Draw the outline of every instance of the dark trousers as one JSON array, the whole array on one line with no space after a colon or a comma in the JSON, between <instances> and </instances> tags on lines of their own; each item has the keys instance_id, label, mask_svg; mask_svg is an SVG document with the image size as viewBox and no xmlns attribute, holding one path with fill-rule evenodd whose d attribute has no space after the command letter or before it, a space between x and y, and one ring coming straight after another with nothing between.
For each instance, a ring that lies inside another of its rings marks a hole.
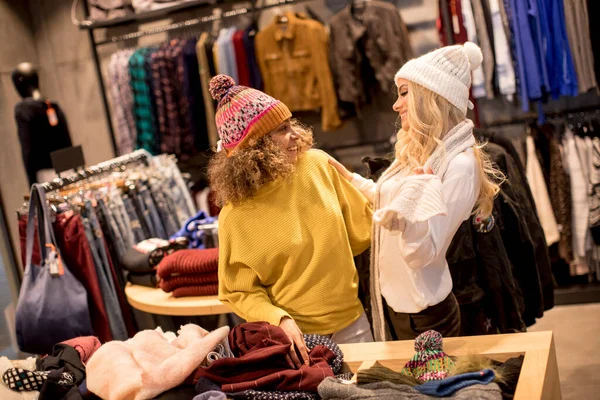
<instances>
[{"instance_id":1,"label":"dark trousers","mask_svg":"<svg viewBox=\"0 0 600 400\"><path fill-rule=\"evenodd\" d=\"M444 337L454 337L460 335L461 322L459 305L453 293L450 293L447 298L441 302L418 313L397 313L390 307L386 305L386 317L393 339L398 340L412 340L422 333L432 329L440 333Z\"/></svg>"}]
</instances>

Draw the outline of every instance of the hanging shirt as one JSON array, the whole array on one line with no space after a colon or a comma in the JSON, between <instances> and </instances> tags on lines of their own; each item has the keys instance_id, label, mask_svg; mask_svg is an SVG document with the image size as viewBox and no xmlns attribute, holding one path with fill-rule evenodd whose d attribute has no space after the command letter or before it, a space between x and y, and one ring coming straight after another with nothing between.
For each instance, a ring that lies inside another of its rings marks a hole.
<instances>
[{"instance_id":1,"label":"hanging shirt","mask_svg":"<svg viewBox=\"0 0 600 400\"><path fill-rule=\"evenodd\" d=\"M243 40L245 33L244 31L236 31L233 37L233 44L235 52L236 63L239 79L238 85L250 87L250 72L248 63L248 59L244 45Z\"/></svg>"},{"instance_id":2,"label":"hanging shirt","mask_svg":"<svg viewBox=\"0 0 600 400\"><path fill-rule=\"evenodd\" d=\"M511 102L516 91L516 80L510 45L505 31L500 8L501 0L489 0L492 22L496 68L496 74L500 93L506 97Z\"/></svg>"},{"instance_id":3,"label":"hanging shirt","mask_svg":"<svg viewBox=\"0 0 600 400\"><path fill-rule=\"evenodd\" d=\"M218 135L215 120L215 109L213 100L209 90L210 82L212 75L210 70L209 59L207 55L206 48L208 41L209 35L207 32L203 32L198 41L196 47L196 51L198 59L200 80L201 81L205 112L209 141L211 148L216 148L218 139Z\"/></svg>"},{"instance_id":4,"label":"hanging shirt","mask_svg":"<svg viewBox=\"0 0 600 400\"><path fill-rule=\"evenodd\" d=\"M228 75L234 79L238 84L239 78L237 68L237 63L235 55L235 50L233 44L233 36L236 32L236 28L221 28L216 45L218 49L218 65L219 73L222 74Z\"/></svg>"},{"instance_id":5,"label":"hanging shirt","mask_svg":"<svg viewBox=\"0 0 600 400\"><path fill-rule=\"evenodd\" d=\"M587 4L585 0L563 0L568 39L572 50L578 79L580 93L584 93L593 88L597 87L597 85L594 68L594 56L592 52L590 36L588 12Z\"/></svg>"},{"instance_id":6,"label":"hanging shirt","mask_svg":"<svg viewBox=\"0 0 600 400\"><path fill-rule=\"evenodd\" d=\"M536 150L534 140L532 136L528 135L526 139L527 153L527 159L526 174L534 200L535 204L545 236L548 247L559 241L560 237L558 227L550 199L542 170L536 154Z\"/></svg>"},{"instance_id":7,"label":"hanging shirt","mask_svg":"<svg viewBox=\"0 0 600 400\"><path fill-rule=\"evenodd\" d=\"M135 148L137 133L136 135L135 119L133 113L133 93L130 83L130 79L128 67L128 60L135 50L122 50L113 54L108 67L109 79L110 79L109 90L111 97L116 127L115 133L117 145L117 150L120 155L132 152Z\"/></svg>"},{"instance_id":8,"label":"hanging shirt","mask_svg":"<svg viewBox=\"0 0 600 400\"><path fill-rule=\"evenodd\" d=\"M485 89L487 98L494 98L494 87L493 83L494 77L494 59L493 44L491 43L486 20L486 14L483 7L482 0L463 0L463 7L469 1L473 10L474 19L478 34L478 38L483 55L483 64L482 62L485 80Z\"/></svg>"},{"instance_id":9,"label":"hanging shirt","mask_svg":"<svg viewBox=\"0 0 600 400\"><path fill-rule=\"evenodd\" d=\"M580 258L584 258L586 254L586 244L589 222L588 187L581 161L577 149L573 132L568 128L564 135L564 139L563 143L564 149L564 156L570 177L572 200L573 238L573 248L575 256Z\"/></svg>"},{"instance_id":10,"label":"hanging shirt","mask_svg":"<svg viewBox=\"0 0 600 400\"><path fill-rule=\"evenodd\" d=\"M147 76L147 71L145 65L147 54L151 54L155 49L143 48L135 51L129 59L129 73L131 81L131 86L133 91L134 111L137 133L136 148L145 149L155 156L159 151L157 137L157 127L154 113L152 108L151 89L148 85Z\"/></svg>"},{"instance_id":11,"label":"hanging shirt","mask_svg":"<svg viewBox=\"0 0 600 400\"><path fill-rule=\"evenodd\" d=\"M478 44L477 32L473 13L470 1L468 0L462 2L462 11L464 26L467 32L468 40L476 44ZM476 70L472 71L472 84L471 88L473 97L478 98L485 97L486 95L485 78L483 70L483 65L480 65Z\"/></svg>"},{"instance_id":12,"label":"hanging shirt","mask_svg":"<svg viewBox=\"0 0 600 400\"><path fill-rule=\"evenodd\" d=\"M528 15L530 29L532 34L532 39L535 50L534 56L538 59L537 63L539 71L543 93L548 93L550 89L550 84L549 84L547 67L545 62L545 53L543 46L545 40L543 36L545 32L543 31L541 22L542 16L538 9L537 0L527 0L528 6L527 16Z\"/></svg>"},{"instance_id":13,"label":"hanging shirt","mask_svg":"<svg viewBox=\"0 0 600 400\"><path fill-rule=\"evenodd\" d=\"M187 117L189 121L190 133L193 137L195 149L202 150L208 150L210 146L207 131L207 125L203 94L199 71L200 70L196 49L197 39L190 39L184 42L183 53L183 94L187 99L188 104Z\"/></svg>"},{"instance_id":14,"label":"hanging shirt","mask_svg":"<svg viewBox=\"0 0 600 400\"><path fill-rule=\"evenodd\" d=\"M511 22L516 48L517 63L519 68L520 90L519 94L522 102L522 110L526 112L530 110L529 100L539 100L542 96L542 87L543 83L541 75L541 68L539 65L542 60L538 58L535 46L533 40L529 24L528 10L526 4L520 0L510 0L510 9L512 12L512 18Z\"/></svg>"},{"instance_id":15,"label":"hanging shirt","mask_svg":"<svg viewBox=\"0 0 600 400\"><path fill-rule=\"evenodd\" d=\"M561 96L576 96L578 93L578 83L567 36L565 24L565 18L562 0L538 0L538 8L540 15L542 34L542 47L548 71L548 76L550 87L550 93L552 98L556 99Z\"/></svg>"},{"instance_id":16,"label":"hanging shirt","mask_svg":"<svg viewBox=\"0 0 600 400\"><path fill-rule=\"evenodd\" d=\"M263 90L263 81L258 63L256 58L255 49L255 39L256 29L251 26L244 31L243 41L244 45L247 57L248 57L247 64L249 68L250 72L250 82L251 87L259 90Z\"/></svg>"}]
</instances>

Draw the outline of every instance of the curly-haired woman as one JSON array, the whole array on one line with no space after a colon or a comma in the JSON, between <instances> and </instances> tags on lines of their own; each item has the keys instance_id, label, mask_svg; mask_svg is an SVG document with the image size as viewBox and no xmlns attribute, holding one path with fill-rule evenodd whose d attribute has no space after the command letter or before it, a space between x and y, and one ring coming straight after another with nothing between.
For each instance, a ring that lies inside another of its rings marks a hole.
<instances>
[{"instance_id":1,"label":"curly-haired woman","mask_svg":"<svg viewBox=\"0 0 600 400\"><path fill-rule=\"evenodd\" d=\"M219 299L230 306L239 316L248 321L266 321L283 329L293 343L290 357L298 365L309 360L301 333L329 335L338 343L372 341L371 330L358 296L358 275L352 258L370 247L370 230L372 215L368 200L330 165L326 153L312 149L312 131L291 119L291 112L283 103L257 90L237 85L229 76L220 75L212 79L210 86L212 97L218 101L216 120L222 148L211 160L209 167L210 184L223 208L219 217Z\"/></svg>"},{"instance_id":2,"label":"curly-haired woman","mask_svg":"<svg viewBox=\"0 0 600 400\"><path fill-rule=\"evenodd\" d=\"M502 173L495 169L473 136L473 122L466 118L471 82L471 72L482 63L481 50L475 44L468 42L464 45L444 47L408 62L397 72L395 79L399 96L393 108L400 116L402 126L398 133L394 162L376 184L348 171L339 163L331 158L331 163L372 201L375 209L371 267L371 294L375 340L388 339L386 322L391 324L392 339L411 339L432 328L445 336L459 336L461 320L457 301L452 292L452 280L446 258L446 252L461 223L474 213L474 222L483 225L493 223L492 215L493 203L503 177Z\"/></svg>"}]
</instances>

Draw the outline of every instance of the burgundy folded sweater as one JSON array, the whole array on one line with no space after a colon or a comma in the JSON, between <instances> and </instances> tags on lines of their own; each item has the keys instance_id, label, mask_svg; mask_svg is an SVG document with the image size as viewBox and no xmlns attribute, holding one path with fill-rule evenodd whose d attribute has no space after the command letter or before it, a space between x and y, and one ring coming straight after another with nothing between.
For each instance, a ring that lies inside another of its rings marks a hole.
<instances>
[{"instance_id":1,"label":"burgundy folded sweater","mask_svg":"<svg viewBox=\"0 0 600 400\"><path fill-rule=\"evenodd\" d=\"M192 286L187 286L181 287L174 289L172 293L174 297L180 297L203 296L212 296L218 294L218 284L214 283L215 284L211 284Z\"/></svg>"},{"instance_id":2,"label":"burgundy folded sweater","mask_svg":"<svg viewBox=\"0 0 600 400\"><path fill-rule=\"evenodd\" d=\"M167 279L174 274L200 274L218 271L218 248L212 249L203 249L199 250L193 249L187 249L178 251L165 257L159 264L157 270L157 274L163 279Z\"/></svg>"},{"instance_id":3,"label":"burgundy folded sweater","mask_svg":"<svg viewBox=\"0 0 600 400\"><path fill-rule=\"evenodd\" d=\"M162 290L168 293L180 287L193 286L204 286L208 284L214 284L218 282L218 272L213 272L209 273L201 274L181 275L161 280L159 284Z\"/></svg>"}]
</instances>

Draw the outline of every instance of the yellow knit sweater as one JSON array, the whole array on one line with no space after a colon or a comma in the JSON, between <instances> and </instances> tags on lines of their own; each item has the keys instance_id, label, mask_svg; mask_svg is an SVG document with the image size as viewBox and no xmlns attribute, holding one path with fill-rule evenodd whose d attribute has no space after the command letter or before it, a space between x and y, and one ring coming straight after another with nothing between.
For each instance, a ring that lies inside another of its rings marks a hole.
<instances>
[{"instance_id":1,"label":"yellow knit sweater","mask_svg":"<svg viewBox=\"0 0 600 400\"><path fill-rule=\"evenodd\" d=\"M329 164L326 153L316 150L311 150L299 157L295 173L288 179L268 184L254 197L238 206L226 205L221 212L219 219L219 299L232 307L236 314L248 321L266 321L277 326L284 315L292 317L304 333L330 334L345 328L358 319L364 310L357 296L358 277L352 257L361 253L369 247L372 213L367 199Z\"/></svg>"}]
</instances>

